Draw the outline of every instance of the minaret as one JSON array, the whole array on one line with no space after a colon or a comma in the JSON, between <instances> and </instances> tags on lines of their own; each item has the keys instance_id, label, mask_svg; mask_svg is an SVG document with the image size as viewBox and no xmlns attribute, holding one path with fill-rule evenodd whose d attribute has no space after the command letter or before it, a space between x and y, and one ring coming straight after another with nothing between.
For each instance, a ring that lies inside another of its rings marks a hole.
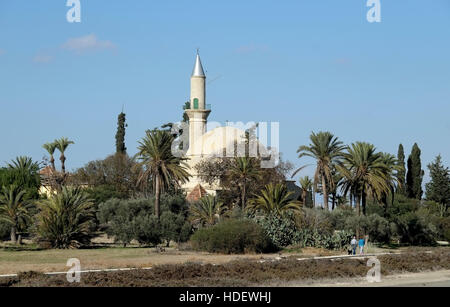
<instances>
[{"instance_id":1,"label":"minaret","mask_svg":"<svg viewBox=\"0 0 450 307\"><path fill-rule=\"evenodd\" d=\"M189 119L189 155L197 155L201 154L201 144L196 144L197 139L198 141L206 132L207 119L211 111L205 103L206 99L206 78L199 55L197 50L196 62L191 77L191 86L190 109L186 109L185 111ZM195 149L193 146L196 143Z\"/></svg>"}]
</instances>

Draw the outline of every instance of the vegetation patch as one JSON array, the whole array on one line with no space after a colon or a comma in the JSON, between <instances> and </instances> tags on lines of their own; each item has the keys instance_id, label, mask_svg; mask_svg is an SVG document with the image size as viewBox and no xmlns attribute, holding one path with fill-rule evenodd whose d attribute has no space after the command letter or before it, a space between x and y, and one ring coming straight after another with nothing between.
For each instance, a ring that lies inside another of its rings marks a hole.
<instances>
[{"instance_id":1,"label":"vegetation patch","mask_svg":"<svg viewBox=\"0 0 450 307\"><path fill-rule=\"evenodd\" d=\"M0 279L0 286L46 286L55 287L66 286L108 287L112 286L131 287L190 286L206 287L211 285L220 286L254 286L263 285L275 280L280 281L292 281L307 282L313 280L340 278L348 278L365 277L369 269L367 265L367 259L339 259L335 260L325 259L300 261L293 257L277 261L267 260L256 261L252 260L246 260L236 261L221 265L191 263L180 265L166 265L156 266L151 270L141 270L117 272L88 273L82 274L80 283L67 283L65 276L49 276L34 273L20 274L18 278ZM426 252L417 252L398 255L388 255L377 257L381 261L382 275L388 275L403 272L416 272L430 270L450 269L450 250L444 248L436 250L432 253Z\"/></svg>"},{"instance_id":2,"label":"vegetation patch","mask_svg":"<svg viewBox=\"0 0 450 307\"><path fill-rule=\"evenodd\" d=\"M240 254L247 252L260 253L274 251L275 248L270 239L266 234L261 226L250 220L227 220L209 228L202 228L195 232L191 239L193 248L197 250L206 251L216 253L222 253L229 254L233 253Z\"/></svg>"}]
</instances>

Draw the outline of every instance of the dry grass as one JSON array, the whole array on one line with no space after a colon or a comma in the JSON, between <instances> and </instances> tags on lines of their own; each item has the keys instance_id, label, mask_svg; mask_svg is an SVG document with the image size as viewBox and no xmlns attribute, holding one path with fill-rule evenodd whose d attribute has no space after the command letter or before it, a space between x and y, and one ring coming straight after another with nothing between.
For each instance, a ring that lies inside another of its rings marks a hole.
<instances>
[{"instance_id":1,"label":"dry grass","mask_svg":"<svg viewBox=\"0 0 450 307\"><path fill-rule=\"evenodd\" d=\"M41 272L58 272L67 270L66 263L69 258L79 258L83 270L96 269L121 268L134 267L138 268L149 267L165 264L179 264L189 262L196 262L220 264L239 259L259 259L263 255L225 255L188 251L179 251L173 248L168 249L163 253L157 253L154 248L101 248L97 249L63 250L44 250L22 251L0 250L0 275L7 274L14 274L20 272L32 271ZM279 254L265 254L263 258L274 258Z\"/></svg>"},{"instance_id":2,"label":"dry grass","mask_svg":"<svg viewBox=\"0 0 450 307\"><path fill-rule=\"evenodd\" d=\"M90 287L107 286L243 286L252 286L265 285L275 282L304 281L361 277L365 276L369 268L366 265L366 260L359 259L342 259L332 260L328 259L299 261L291 257L284 260L259 262L254 259L239 260L217 265L192 263L159 265L150 270L140 270L120 272L86 273L82 275L81 283L68 284L65 280L65 276L47 276L37 273L22 274L17 278L0 280L4 286L86 286ZM436 249L432 253L422 252L409 253L402 255L387 255L378 257L381 262L383 275L395 274L401 272L414 272L430 270L441 270L450 269L450 249Z\"/></svg>"},{"instance_id":3,"label":"dry grass","mask_svg":"<svg viewBox=\"0 0 450 307\"><path fill-rule=\"evenodd\" d=\"M21 272L31 271L42 272L58 272L67 270L66 263L69 258L76 258L80 259L83 270L96 269L123 268L131 267L138 268L151 267L156 265L169 264L182 264L188 262L196 262L216 264L222 264L231 261L241 259L261 259L259 258L272 259L277 257L281 254L258 254L232 255L212 254L204 252L198 252L187 249L178 250L174 248L166 248L166 252L162 253L157 253L154 248L140 248L136 246L127 248L117 247L108 247L91 249L65 250L36 250L36 246L28 245L18 250L10 245L3 244L3 249L0 249L0 275L7 274L15 274ZM343 253L339 252L316 248L304 248L287 251L282 255L308 257L337 255Z\"/></svg>"}]
</instances>

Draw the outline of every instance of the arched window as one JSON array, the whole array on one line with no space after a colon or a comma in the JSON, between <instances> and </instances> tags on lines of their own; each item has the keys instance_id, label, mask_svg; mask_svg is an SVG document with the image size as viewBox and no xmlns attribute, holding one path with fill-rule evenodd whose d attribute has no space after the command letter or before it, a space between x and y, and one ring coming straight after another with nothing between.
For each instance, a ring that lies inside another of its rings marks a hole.
<instances>
[{"instance_id":1,"label":"arched window","mask_svg":"<svg viewBox=\"0 0 450 307\"><path fill-rule=\"evenodd\" d=\"M198 103L199 102L197 98L195 98L194 101L194 109L198 109L199 108Z\"/></svg>"}]
</instances>

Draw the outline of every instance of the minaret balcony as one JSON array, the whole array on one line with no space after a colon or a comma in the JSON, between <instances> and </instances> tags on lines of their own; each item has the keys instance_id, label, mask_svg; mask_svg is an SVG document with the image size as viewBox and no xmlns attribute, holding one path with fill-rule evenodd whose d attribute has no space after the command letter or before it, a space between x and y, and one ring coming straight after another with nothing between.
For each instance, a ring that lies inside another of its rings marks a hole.
<instances>
[{"instance_id":1,"label":"minaret balcony","mask_svg":"<svg viewBox=\"0 0 450 307\"><path fill-rule=\"evenodd\" d=\"M187 104L183 106L183 109L186 110L204 110L211 111L211 104L206 104L204 109L201 109L197 106L199 105L194 105L194 108L191 109L191 106L188 104Z\"/></svg>"}]
</instances>

